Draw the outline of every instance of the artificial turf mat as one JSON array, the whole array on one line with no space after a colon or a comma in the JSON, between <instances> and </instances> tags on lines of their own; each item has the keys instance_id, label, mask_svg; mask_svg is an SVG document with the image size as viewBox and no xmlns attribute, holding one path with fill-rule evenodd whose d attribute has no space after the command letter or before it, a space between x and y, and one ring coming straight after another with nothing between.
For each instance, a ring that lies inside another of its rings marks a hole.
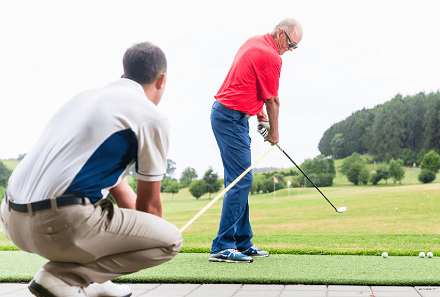
<instances>
[{"instance_id":1,"label":"artificial turf mat","mask_svg":"<svg viewBox=\"0 0 440 297\"><path fill-rule=\"evenodd\" d=\"M258 258L252 263L214 263L208 261L209 254L195 253L196 254L180 253L172 260L164 264L129 275L117 278L118 282L139 283L240 283L263 284L291 284L364 285L411 286L440 286L440 280L438 273L440 266L440 258L424 259L415 256L411 257L389 257L385 259L379 256L319 255L272 255L266 258ZM29 282L36 273L47 261L39 256L17 251L2 251L0 255L0 282Z\"/></svg>"}]
</instances>

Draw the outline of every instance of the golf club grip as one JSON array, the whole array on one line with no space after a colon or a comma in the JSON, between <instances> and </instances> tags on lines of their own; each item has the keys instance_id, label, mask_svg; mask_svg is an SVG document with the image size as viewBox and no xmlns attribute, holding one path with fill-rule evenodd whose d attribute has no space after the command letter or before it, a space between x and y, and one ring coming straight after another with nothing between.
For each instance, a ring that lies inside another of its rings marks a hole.
<instances>
[{"instance_id":1,"label":"golf club grip","mask_svg":"<svg viewBox=\"0 0 440 297\"><path fill-rule=\"evenodd\" d=\"M179 230L180 232L181 233L197 219L208 209L237 183L254 167L276 146L271 146L271 148L265 153L247 169L239 176L227 187L219 194L207 205L198 213L184 226Z\"/></svg>"}]
</instances>

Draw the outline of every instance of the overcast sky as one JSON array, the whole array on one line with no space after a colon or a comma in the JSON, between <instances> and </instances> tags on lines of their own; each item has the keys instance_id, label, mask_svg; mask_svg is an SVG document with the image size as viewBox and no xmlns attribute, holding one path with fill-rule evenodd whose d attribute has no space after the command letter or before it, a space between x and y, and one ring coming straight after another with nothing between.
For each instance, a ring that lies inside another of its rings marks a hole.
<instances>
[{"instance_id":1,"label":"overcast sky","mask_svg":"<svg viewBox=\"0 0 440 297\"><path fill-rule=\"evenodd\" d=\"M126 49L135 43L149 41L161 47L168 59L168 78L166 91L159 106L171 121L171 146L168 157L176 162L176 179L187 166L195 168L200 177L211 166L222 177L223 171L219 151L211 129L209 117L214 98L225 77L237 50L249 37L270 32L279 21L288 17L296 18L303 25L304 37L297 50L283 55L279 94L281 103L280 118L280 145L298 164L319 154L318 143L326 129L362 108L372 108L389 100L399 93L403 96L440 91L440 22L438 17L440 1L386 1L323 1L229 1L87 1L4 1L1 6L0 19L1 42L0 51L0 96L1 100L0 159L15 158L20 154L30 151L52 115L71 97L84 90L105 85L119 78L122 73L122 57ZM257 160L270 147L256 132L256 117L250 120L253 161ZM256 166L290 167L294 165L276 148Z\"/></svg>"}]
</instances>

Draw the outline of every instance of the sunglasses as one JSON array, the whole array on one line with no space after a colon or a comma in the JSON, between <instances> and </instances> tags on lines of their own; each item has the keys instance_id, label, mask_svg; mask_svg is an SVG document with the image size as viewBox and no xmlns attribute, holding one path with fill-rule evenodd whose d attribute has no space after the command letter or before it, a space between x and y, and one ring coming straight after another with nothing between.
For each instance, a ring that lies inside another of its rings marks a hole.
<instances>
[{"instance_id":1,"label":"sunglasses","mask_svg":"<svg viewBox=\"0 0 440 297\"><path fill-rule=\"evenodd\" d=\"M296 48L298 47L297 44L291 41L287 33L284 31L285 34L289 41L289 45L288 43L289 48L297 49Z\"/></svg>"}]
</instances>

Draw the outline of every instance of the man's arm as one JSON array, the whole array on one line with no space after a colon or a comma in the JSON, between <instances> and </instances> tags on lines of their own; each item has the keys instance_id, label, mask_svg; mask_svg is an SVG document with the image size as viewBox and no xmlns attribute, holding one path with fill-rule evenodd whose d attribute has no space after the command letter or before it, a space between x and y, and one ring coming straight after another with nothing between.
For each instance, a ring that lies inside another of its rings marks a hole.
<instances>
[{"instance_id":1,"label":"man's arm","mask_svg":"<svg viewBox=\"0 0 440 297\"><path fill-rule=\"evenodd\" d=\"M278 96L265 100L265 104L267 113L268 114L270 127L269 134L265 141L269 141L273 146L279 142L278 121L280 102Z\"/></svg>"},{"instance_id":2,"label":"man's arm","mask_svg":"<svg viewBox=\"0 0 440 297\"><path fill-rule=\"evenodd\" d=\"M162 206L161 199L160 195L161 181L155 181L153 182L138 180L138 184L136 204L136 210L146 212L157 216L162 218Z\"/></svg>"},{"instance_id":3,"label":"man's arm","mask_svg":"<svg viewBox=\"0 0 440 297\"><path fill-rule=\"evenodd\" d=\"M125 177L119 184L110 190L110 192L114 198L119 208L137 209L136 210L145 212L153 214L157 216L162 217L162 206L161 202L160 193L161 181L150 182L138 180L138 184L137 195L129 185Z\"/></svg>"},{"instance_id":4,"label":"man's arm","mask_svg":"<svg viewBox=\"0 0 440 297\"><path fill-rule=\"evenodd\" d=\"M118 207L131 209L135 209L136 199L136 194L130 186L129 186L126 178L124 178L119 184L111 189L110 190L111 195L112 195L116 202L118 206Z\"/></svg>"}]
</instances>

